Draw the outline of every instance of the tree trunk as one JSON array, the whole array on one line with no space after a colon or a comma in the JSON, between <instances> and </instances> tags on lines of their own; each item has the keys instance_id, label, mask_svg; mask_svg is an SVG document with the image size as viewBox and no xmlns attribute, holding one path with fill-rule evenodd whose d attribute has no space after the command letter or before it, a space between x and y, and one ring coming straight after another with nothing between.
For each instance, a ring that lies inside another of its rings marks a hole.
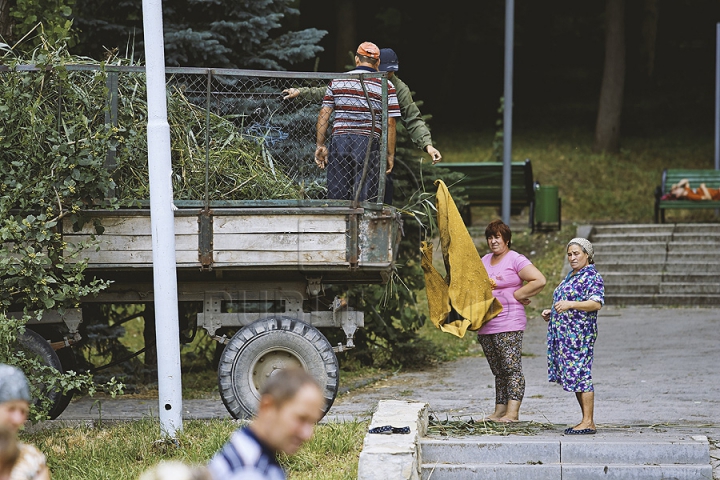
<instances>
[{"instance_id":1,"label":"tree trunk","mask_svg":"<svg viewBox=\"0 0 720 480\"><path fill-rule=\"evenodd\" d=\"M605 47L605 54L604 69L595 134L594 150L604 152L617 152L619 148L621 115L622 111L625 75L625 55L626 51L625 42L625 0L607 0L606 4Z\"/></svg>"},{"instance_id":2,"label":"tree trunk","mask_svg":"<svg viewBox=\"0 0 720 480\"><path fill-rule=\"evenodd\" d=\"M9 14L12 0L0 0L0 41L4 42L12 46L13 39L12 38L12 23Z\"/></svg>"},{"instance_id":3,"label":"tree trunk","mask_svg":"<svg viewBox=\"0 0 720 480\"><path fill-rule=\"evenodd\" d=\"M659 13L658 8L658 0L644 0L643 17L641 31L642 36L641 51L643 59L644 72L646 80L652 78L654 69L658 20Z\"/></svg>"},{"instance_id":4,"label":"tree trunk","mask_svg":"<svg viewBox=\"0 0 720 480\"><path fill-rule=\"evenodd\" d=\"M336 0L336 28L337 34L335 60L335 71L341 72L346 70L348 65L353 65L353 58L348 54L354 52L360 42L356 39L356 17L355 0Z\"/></svg>"}]
</instances>

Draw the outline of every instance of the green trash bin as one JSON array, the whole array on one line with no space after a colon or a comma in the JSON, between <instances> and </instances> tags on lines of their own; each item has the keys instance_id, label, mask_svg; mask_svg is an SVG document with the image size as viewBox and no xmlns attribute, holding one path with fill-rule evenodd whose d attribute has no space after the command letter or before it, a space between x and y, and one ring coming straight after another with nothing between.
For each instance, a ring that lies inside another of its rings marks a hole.
<instances>
[{"instance_id":1,"label":"green trash bin","mask_svg":"<svg viewBox=\"0 0 720 480\"><path fill-rule=\"evenodd\" d=\"M541 185L537 184L535 192L535 223L537 229L544 230L561 229L560 206L560 202L558 194L558 187L550 185Z\"/></svg>"}]
</instances>

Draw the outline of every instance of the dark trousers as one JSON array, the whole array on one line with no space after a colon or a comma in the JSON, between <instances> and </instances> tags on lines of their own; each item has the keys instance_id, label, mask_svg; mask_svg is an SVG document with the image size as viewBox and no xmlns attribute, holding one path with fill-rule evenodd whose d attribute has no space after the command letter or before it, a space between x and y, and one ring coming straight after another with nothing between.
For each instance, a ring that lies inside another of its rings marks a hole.
<instances>
[{"instance_id":1,"label":"dark trousers","mask_svg":"<svg viewBox=\"0 0 720 480\"><path fill-rule=\"evenodd\" d=\"M329 149L329 158L327 170L328 199L355 200L356 191L360 190L359 201L377 201L378 192L379 144L377 140L373 141L367 167L367 172L363 182L362 178L369 136L350 134L339 134L332 137Z\"/></svg>"}]
</instances>

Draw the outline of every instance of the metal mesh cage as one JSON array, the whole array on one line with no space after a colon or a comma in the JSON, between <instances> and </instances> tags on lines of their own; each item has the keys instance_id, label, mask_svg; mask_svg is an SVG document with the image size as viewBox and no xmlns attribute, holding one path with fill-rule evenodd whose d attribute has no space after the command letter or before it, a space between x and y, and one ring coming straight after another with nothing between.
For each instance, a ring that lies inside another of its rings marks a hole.
<instances>
[{"instance_id":1,"label":"metal mesh cage","mask_svg":"<svg viewBox=\"0 0 720 480\"><path fill-rule=\"evenodd\" d=\"M177 200L220 202L271 200L338 200L382 203L387 149L387 83L380 74L333 74L202 69L198 68L167 68L167 102L171 139L174 195ZM144 68L140 67L102 67L94 65L69 65L64 67L67 78L45 86L43 93L34 97L45 104L47 115L57 115L58 130L68 127L62 121L70 112L85 111L90 123L87 133L105 132L106 140L96 154L105 158L105 165L113 170L117 197L125 201L149 199L146 126L147 112ZM39 70L29 67L0 70L0 76L19 75L52 77L56 72ZM335 85L330 94L333 107L326 119L320 113L329 84ZM318 143L328 147L327 165L316 163L316 147ZM317 136L321 124L327 134ZM37 82L28 81L28 88L36 88ZM333 125L338 117L343 125Z\"/></svg>"}]
</instances>

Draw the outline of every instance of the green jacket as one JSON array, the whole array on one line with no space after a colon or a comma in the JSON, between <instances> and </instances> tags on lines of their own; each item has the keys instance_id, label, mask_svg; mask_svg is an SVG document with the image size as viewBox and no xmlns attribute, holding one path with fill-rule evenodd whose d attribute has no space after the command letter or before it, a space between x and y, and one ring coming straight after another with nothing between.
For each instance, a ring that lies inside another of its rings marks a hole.
<instances>
[{"instance_id":1,"label":"green jacket","mask_svg":"<svg viewBox=\"0 0 720 480\"><path fill-rule=\"evenodd\" d=\"M430 132L424 120L418 107L412 97L412 94L408 86L395 74L391 81L395 88L401 112L401 120L413 143L416 147L424 151L427 146L432 144L432 140ZM321 102L326 91L326 87L303 87L299 89L301 98L313 101Z\"/></svg>"},{"instance_id":2,"label":"green jacket","mask_svg":"<svg viewBox=\"0 0 720 480\"><path fill-rule=\"evenodd\" d=\"M395 74L391 80L396 89L396 93L401 111L401 120L411 139L417 148L424 150L428 145L432 145L432 140L430 132L424 120L418 107L412 97L411 89Z\"/></svg>"}]
</instances>

